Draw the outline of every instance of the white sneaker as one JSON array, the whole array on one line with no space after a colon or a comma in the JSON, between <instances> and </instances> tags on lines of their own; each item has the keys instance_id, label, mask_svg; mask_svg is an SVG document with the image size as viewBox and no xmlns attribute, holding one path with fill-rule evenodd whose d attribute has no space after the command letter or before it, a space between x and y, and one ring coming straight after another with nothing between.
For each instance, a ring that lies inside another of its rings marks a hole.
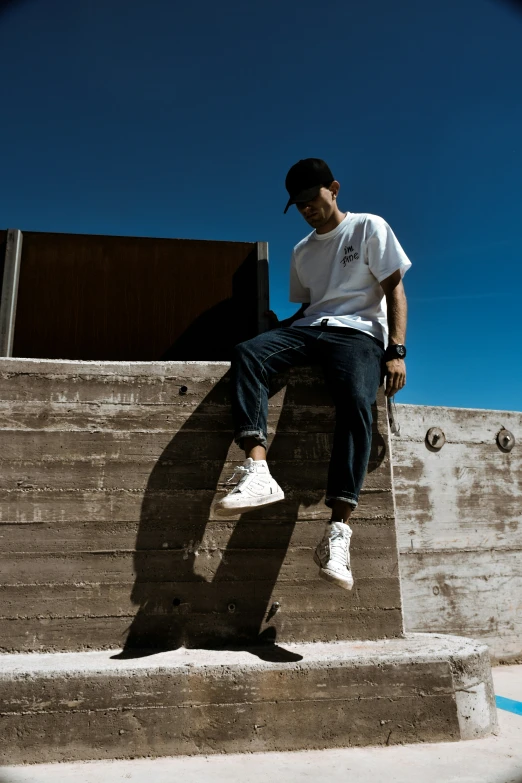
<instances>
[{"instance_id":1,"label":"white sneaker","mask_svg":"<svg viewBox=\"0 0 522 783\"><path fill-rule=\"evenodd\" d=\"M248 458L243 465L235 467L233 476L226 483L231 484L237 475L241 476L239 480L227 495L216 503L215 510L216 514L241 514L259 507L277 502L284 499L284 492L271 475L266 460L255 460Z\"/></svg>"},{"instance_id":2,"label":"white sneaker","mask_svg":"<svg viewBox=\"0 0 522 783\"><path fill-rule=\"evenodd\" d=\"M349 547L352 530L347 524L339 521L327 524L323 537L316 549L314 555L314 561L319 567L319 576L347 590L352 590L354 580L350 568L350 560Z\"/></svg>"}]
</instances>

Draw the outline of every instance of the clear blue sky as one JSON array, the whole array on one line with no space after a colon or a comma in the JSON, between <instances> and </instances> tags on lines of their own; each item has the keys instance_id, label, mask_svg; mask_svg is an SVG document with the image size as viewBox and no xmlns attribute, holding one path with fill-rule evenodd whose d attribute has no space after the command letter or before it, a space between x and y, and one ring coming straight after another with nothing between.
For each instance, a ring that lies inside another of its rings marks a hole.
<instances>
[{"instance_id":1,"label":"clear blue sky","mask_svg":"<svg viewBox=\"0 0 522 783\"><path fill-rule=\"evenodd\" d=\"M404 281L410 302L408 383L398 402L522 410L521 304L522 272L522 16L511 3L491 0L440 0L434 4L411 0L326 0L202 1L146 0L16 0L0 4L1 151L0 226L31 230L239 240L268 240L270 249L271 304L281 318L297 309L287 301L288 262L291 248L309 229L295 209L283 216L285 171L298 159L310 156L326 158L341 186L340 208L382 215L391 225L414 264Z\"/></svg>"}]
</instances>

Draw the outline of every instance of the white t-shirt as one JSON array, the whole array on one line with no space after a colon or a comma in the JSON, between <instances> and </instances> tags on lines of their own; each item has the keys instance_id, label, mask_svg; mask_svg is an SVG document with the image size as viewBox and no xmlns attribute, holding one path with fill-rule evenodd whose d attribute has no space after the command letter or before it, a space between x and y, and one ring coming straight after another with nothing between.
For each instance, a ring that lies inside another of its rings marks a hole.
<instances>
[{"instance_id":1,"label":"white t-shirt","mask_svg":"<svg viewBox=\"0 0 522 783\"><path fill-rule=\"evenodd\" d=\"M319 325L327 317L329 326L351 327L367 333L388 344L388 331L386 301L380 282L398 270L404 275L411 264L389 225L380 217L369 214L348 213L337 227L326 234L317 234L315 230L295 246L292 254L290 276L290 301L300 303L310 302L310 306L304 312L304 317L293 322L292 326L306 326Z\"/></svg>"}]
</instances>

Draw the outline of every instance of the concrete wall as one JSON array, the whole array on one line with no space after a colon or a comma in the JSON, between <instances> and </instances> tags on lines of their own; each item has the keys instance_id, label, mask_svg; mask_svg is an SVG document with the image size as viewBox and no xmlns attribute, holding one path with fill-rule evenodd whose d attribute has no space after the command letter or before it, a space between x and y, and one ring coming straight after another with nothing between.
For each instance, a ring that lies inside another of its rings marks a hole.
<instances>
[{"instance_id":1,"label":"concrete wall","mask_svg":"<svg viewBox=\"0 0 522 783\"><path fill-rule=\"evenodd\" d=\"M485 640L497 659L513 660L522 659L522 413L512 412L398 405L401 437L392 436L392 444L402 586L406 629L412 631L435 631L465 635ZM437 452L430 451L424 440L429 427L441 427L448 442ZM511 430L517 442L511 453L503 453L496 444L496 435L502 427Z\"/></svg>"},{"instance_id":2,"label":"concrete wall","mask_svg":"<svg viewBox=\"0 0 522 783\"><path fill-rule=\"evenodd\" d=\"M81 649L151 641L163 645L262 635L283 640L320 640L397 635L402 628L389 457L382 396L379 401L372 463L354 523L353 558L356 586L351 595L320 581L310 555L329 513L322 503L334 415L319 376L311 370L293 374L286 389L275 394L270 405L271 463L288 496L284 503L237 519L215 519L212 509L221 485L242 457L231 441L227 365L216 363L90 363L3 359L0 363L0 610L2 650ZM402 435L392 440L402 587L407 630L453 633L484 639L497 659L522 659L522 413L398 406ZM442 427L448 441L438 453L427 450L424 437L430 426ZM501 453L494 440L501 426L513 431L518 443L510 454ZM281 602L280 612L266 620L274 601Z\"/></svg>"},{"instance_id":3,"label":"concrete wall","mask_svg":"<svg viewBox=\"0 0 522 783\"><path fill-rule=\"evenodd\" d=\"M387 422L382 391L375 412L374 442L369 471L357 515L353 544L354 591L347 593L319 579L311 556L330 512L323 504L334 414L319 373L306 370L291 374L287 386L272 397L270 407L270 465L287 494L285 502L235 519L214 518L213 504L220 488L244 456L233 443L227 363L110 363L1 359L0 364L0 588L1 648L5 651L58 650L98 648L224 644L242 640L321 641L391 637L403 633ZM282 606L275 615L269 613L274 601Z\"/></svg>"}]
</instances>

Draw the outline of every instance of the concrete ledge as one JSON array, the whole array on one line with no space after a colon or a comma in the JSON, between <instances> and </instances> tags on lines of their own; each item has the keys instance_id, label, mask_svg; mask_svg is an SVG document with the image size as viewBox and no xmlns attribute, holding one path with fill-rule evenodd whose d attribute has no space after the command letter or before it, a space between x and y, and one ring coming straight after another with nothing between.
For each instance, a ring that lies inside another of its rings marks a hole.
<instances>
[{"instance_id":1,"label":"concrete ledge","mask_svg":"<svg viewBox=\"0 0 522 783\"><path fill-rule=\"evenodd\" d=\"M240 650L178 650L130 659L114 659L109 652L1 655L0 660L0 757L4 764L186 754L308 749L469 739L486 735L496 727L496 714L487 646L464 638L414 633L404 638L376 641L297 644Z\"/></svg>"}]
</instances>

